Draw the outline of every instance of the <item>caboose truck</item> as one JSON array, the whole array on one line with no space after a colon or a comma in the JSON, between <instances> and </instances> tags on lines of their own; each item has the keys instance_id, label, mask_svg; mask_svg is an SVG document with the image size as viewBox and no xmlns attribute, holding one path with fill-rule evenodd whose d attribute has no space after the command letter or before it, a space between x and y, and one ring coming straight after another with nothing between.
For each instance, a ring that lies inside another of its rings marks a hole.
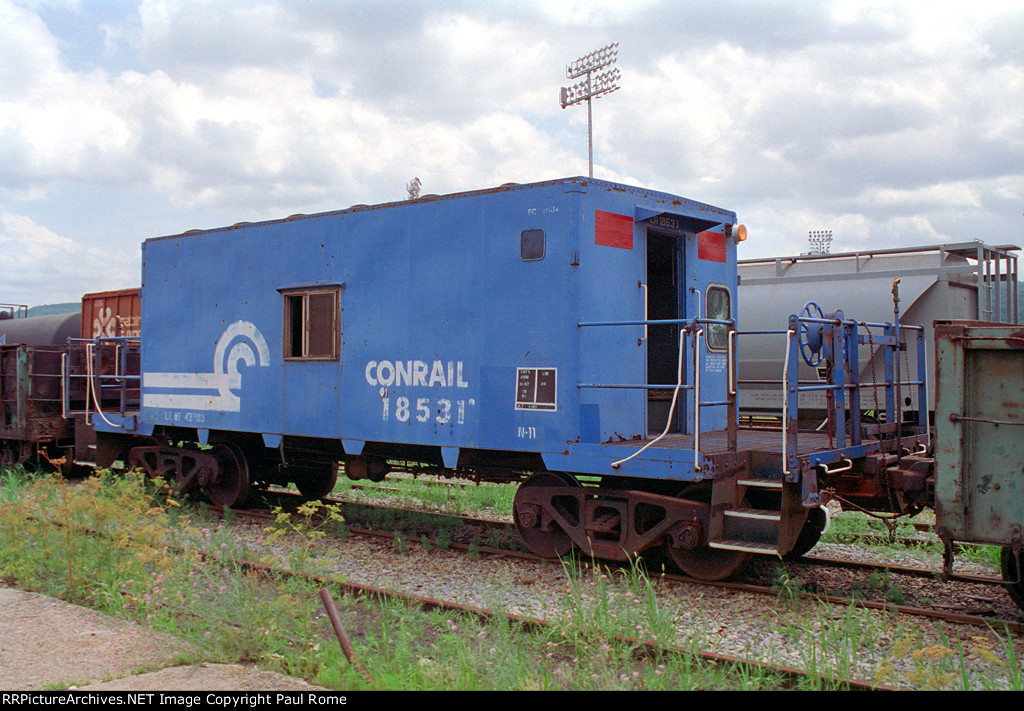
<instances>
[{"instance_id":1,"label":"caboose truck","mask_svg":"<svg viewBox=\"0 0 1024 711\"><path fill-rule=\"evenodd\" d=\"M834 488L850 503L911 513L928 503L931 479L928 422L900 429L896 408L906 390L915 389L926 413L921 330L873 323L872 345L885 350L884 381L858 383L857 349L868 342L863 324L809 305L774 334L786 344L784 427L774 432L739 430L737 417L736 246L747 235L734 213L672 195L593 179L569 178L208 230L149 240L144 243L140 395L93 417L100 467L119 459L176 482L178 489L199 488L218 504L240 505L252 487L294 483L305 496L319 497L332 489L340 460L348 477L380 480L388 471L435 472L485 480L521 482L514 503L514 521L528 548L544 556L564 555L573 545L599 558L622 560L659 545L684 572L705 579L723 579L744 567L752 553L799 554L813 546L826 520L821 505ZM822 390L828 393L829 421L821 432L797 432L799 393ZM111 362L91 368L98 388L138 387L138 379ZM882 395L888 417L881 424L861 422L861 390L868 386ZM798 382L796 363L800 357L825 369L825 381Z\"/></svg>"}]
</instances>

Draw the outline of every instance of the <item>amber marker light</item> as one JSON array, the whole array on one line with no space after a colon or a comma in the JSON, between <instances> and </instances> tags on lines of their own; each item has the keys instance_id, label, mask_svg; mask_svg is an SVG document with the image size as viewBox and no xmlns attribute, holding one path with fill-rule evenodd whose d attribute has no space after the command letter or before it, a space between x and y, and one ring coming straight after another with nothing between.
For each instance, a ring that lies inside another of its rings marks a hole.
<instances>
[{"instance_id":1,"label":"amber marker light","mask_svg":"<svg viewBox=\"0 0 1024 711\"><path fill-rule=\"evenodd\" d=\"M732 235L735 243L739 244L747 239L747 228L742 224L738 224L733 227L732 231Z\"/></svg>"}]
</instances>

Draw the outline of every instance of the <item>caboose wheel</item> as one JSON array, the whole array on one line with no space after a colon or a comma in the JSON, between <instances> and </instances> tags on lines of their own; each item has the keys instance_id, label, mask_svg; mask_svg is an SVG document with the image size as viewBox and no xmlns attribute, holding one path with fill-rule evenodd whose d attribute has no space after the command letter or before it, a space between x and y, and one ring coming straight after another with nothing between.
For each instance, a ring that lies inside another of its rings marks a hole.
<instances>
[{"instance_id":1,"label":"caboose wheel","mask_svg":"<svg viewBox=\"0 0 1024 711\"><path fill-rule=\"evenodd\" d=\"M1009 583L1007 589L1011 597L1020 609L1024 610L1024 581L1020 576L1017 556L1014 555L1012 548L1008 547L1003 547L1001 555L1001 569L1003 580Z\"/></svg>"},{"instance_id":2,"label":"caboose wheel","mask_svg":"<svg viewBox=\"0 0 1024 711\"><path fill-rule=\"evenodd\" d=\"M549 487L580 486L578 481L568 474L543 472L535 474L524 481L517 491L513 506L513 516L517 530L529 550L536 555L546 558L564 557L572 549L573 541L563 528L544 509L529 490L538 487ZM578 521L579 514L575 498L561 497L552 497L550 504L557 514L569 521Z\"/></svg>"},{"instance_id":3,"label":"caboose wheel","mask_svg":"<svg viewBox=\"0 0 1024 711\"><path fill-rule=\"evenodd\" d=\"M783 560L794 560L798 559L811 550L817 543L824 529L827 520L825 513L819 506L808 511L807 518L799 534L792 550L783 556Z\"/></svg>"},{"instance_id":4,"label":"caboose wheel","mask_svg":"<svg viewBox=\"0 0 1024 711\"><path fill-rule=\"evenodd\" d=\"M678 549L667 543L665 551L671 561L687 576L704 581L718 581L727 579L737 574L745 568L752 557L751 553L702 547L691 549Z\"/></svg>"},{"instance_id":5,"label":"caboose wheel","mask_svg":"<svg viewBox=\"0 0 1024 711\"><path fill-rule=\"evenodd\" d=\"M295 479L295 485L306 500L318 500L331 493L337 483L338 471L338 464L334 461L310 468Z\"/></svg>"},{"instance_id":6,"label":"caboose wheel","mask_svg":"<svg viewBox=\"0 0 1024 711\"><path fill-rule=\"evenodd\" d=\"M200 488L212 503L225 507L232 507L241 504L247 496L250 484L248 463L242 449L233 443L216 444L210 453L218 460L219 471L212 475L200 473Z\"/></svg>"},{"instance_id":7,"label":"caboose wheel","mask_svg":"<svg viewBox=\"0 0 1024 711\"><path fill-rule=\"evenodd\" d=\"M663 546L664 552L669 559L681 572L690 577L706 581L717 581L729 578L743 570L752 558L752 554L747 552L712 548L706 546L686 547L678 545L669 537ZM679 498L711 504L711 487L707 484L697 484L686 489L679 494Z\"/></svg>"}]
</instances>

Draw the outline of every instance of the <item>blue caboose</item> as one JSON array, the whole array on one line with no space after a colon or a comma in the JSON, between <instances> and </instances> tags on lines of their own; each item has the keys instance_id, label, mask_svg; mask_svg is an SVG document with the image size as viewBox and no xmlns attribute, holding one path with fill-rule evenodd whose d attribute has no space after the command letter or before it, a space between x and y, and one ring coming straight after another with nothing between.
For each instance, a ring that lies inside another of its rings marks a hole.
<instances>
[{"instance_id":1,"label":"blue caboose","mask_svg":"<svg viewBox=\"0 0 1024 711\"><path fill-rule=\"evenodd\" d=\"M257 433L275 447L283 435L341 441L346 454L360 455L369 443L433 448L435 457L451 470L480 451L539 454L547 468L606 474L608 455L599 443L644 437L650 428L662 428L669 411L662 391L592 387L588 384L677 384L678 324L665 329L580 327L587 322L643 321L645 317L679 321L699 316L712 304L718 319L731 320L736 282L733 213L665 194L590 180L569 179L395 203L149 240L144 245L143 383L141 421L153 425L185 425L207 430ZM704 340L722 357L709 360L705 394L724 400L726 342L720 338ZM684 432L692 424L687 403L679 400L672 429ZM703 413L703 429L725 428L725 407ZM665 477L665 471L638 468L636 475Z\"/></svg>"},{"instance_id":2,"label":"blue caboose","mask_svg":"<svg viewBox=\"0 0 1024 711\"><path fill-rule=\"evenodd\" d=\"M591 554L620 560L663 541L683 569L703 577L724 577L746 562L751 550L790 551L808 516L796 474L784 492L780 481L789 474L780 437L770 447L737 445L735 329L737 272L736 245L747 234L732 212L664 193L591 179L571 178L328 212L152 239L144 242L141 377L122 411L95 418L100 465L117 457L177 482L180 489L198 486L219 504L239 505L253 485L293 482L310 498L330 492L341 461L348 477L379 479L391 470L438 471L483 479L522 482L515 504L516 524L530 549L549 556L564 553L575 543ZM733 531L711 510L744 507L759 496L747 490L754 475L770 478L766 502L775 523L754 516ZM796 467L808 465L795 446L788 453ZM722 543L739 535L746 543Z\"/></svg>"}]
</instances>

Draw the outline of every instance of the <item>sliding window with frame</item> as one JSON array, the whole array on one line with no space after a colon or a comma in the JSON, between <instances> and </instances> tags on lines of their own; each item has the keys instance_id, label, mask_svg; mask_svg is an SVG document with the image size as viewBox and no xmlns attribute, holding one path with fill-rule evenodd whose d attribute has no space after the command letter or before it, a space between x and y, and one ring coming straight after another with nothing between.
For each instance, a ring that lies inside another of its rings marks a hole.
<instances>
[{"instance_id":1,"label":"sliding window with frame","mask_svg":"<svg viewBox=\"0 0 1024 711\"><path fill-rule=\"evenodd\" d=\"M289 291L284 293L284 360L322 361L338 360L340 356L340 288L334 287Z\"/></svg>"}]
</instances>

